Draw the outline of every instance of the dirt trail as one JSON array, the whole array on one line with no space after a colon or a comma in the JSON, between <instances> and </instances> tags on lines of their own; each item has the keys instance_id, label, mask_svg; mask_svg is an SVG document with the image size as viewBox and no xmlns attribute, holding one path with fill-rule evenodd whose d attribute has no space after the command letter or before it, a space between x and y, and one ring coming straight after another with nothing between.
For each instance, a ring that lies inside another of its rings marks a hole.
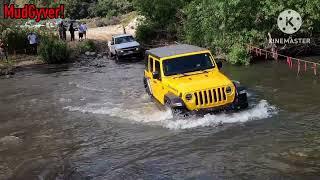
<instances>
[{"instance_id":1,"label":"dirt trail","mask_svg":"<svg viewBox=\"0 0 320 180\"><path fill-rule=\"evenodd\" d=\"M120 24L118 25L113 25L104 27L90 28L88 30L87 34L87 38L90 39L100 41L104 41L111 40L111 36L115 34L123 34L124 32L123 26ZM125 28L125 30L127 34L135 35L135 34L136 23L137 21L135 17Z\"/></svg>"}]
</instances>

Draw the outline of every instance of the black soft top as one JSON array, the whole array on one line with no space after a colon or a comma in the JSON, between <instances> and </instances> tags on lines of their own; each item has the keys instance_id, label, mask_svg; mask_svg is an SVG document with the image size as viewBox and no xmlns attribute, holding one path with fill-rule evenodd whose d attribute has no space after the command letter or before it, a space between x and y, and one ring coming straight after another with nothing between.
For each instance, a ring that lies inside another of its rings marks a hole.
<instances>
[{"instance_id":1,"label":"black soft top","mask_svg":"<svg viewBox=\"0 0 320 180\"><path fill-rule=\"evenodd\" d=\"M171 45L157 48L151 49L146 51L146 53L154 56L158 58L162 58L171 56L194 52L203 51L207 50L207 49L192 45L184 44L180 44L176 45Z\"/></svg>"}]
</instances>

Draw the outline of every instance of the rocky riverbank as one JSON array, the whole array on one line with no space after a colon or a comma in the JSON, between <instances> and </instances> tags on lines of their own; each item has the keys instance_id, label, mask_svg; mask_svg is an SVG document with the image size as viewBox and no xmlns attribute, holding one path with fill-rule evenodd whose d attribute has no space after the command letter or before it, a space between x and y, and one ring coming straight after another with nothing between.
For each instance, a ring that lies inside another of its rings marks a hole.
<instances>
[{"instance_id":1,"label":"rocky riverbank","mask_svg":"<svg viewBox=\"0 0 320 180\"><path fill-rule=\"evenodd\" d=\"M10 75L14 74L14 68L10 67L0 67L0 76L3 76Z\"/></svg>"},{"instance_id":2,"label":"rocky riverbank","mask_svg":"<svg viewBox=\"0 0 320 180\"><path fill-rule=\"evenodd\" d=\"M0 61L0 76L9 76L14 74L17 68L23 67L25 66L39 64L43 64L43 63L39 57L37 56L23 54L19 54L19 55L12 56L14 55L9 56L8 60L5 59L5 60Z\"/></svg>"}]
</instances>

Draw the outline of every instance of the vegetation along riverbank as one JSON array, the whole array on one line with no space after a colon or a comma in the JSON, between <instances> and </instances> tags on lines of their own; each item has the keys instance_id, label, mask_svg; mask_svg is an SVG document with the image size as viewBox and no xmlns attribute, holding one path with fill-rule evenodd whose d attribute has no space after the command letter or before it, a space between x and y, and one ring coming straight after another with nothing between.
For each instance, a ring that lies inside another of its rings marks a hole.
<instances>
[{"instance_id":1,"label":"vegetation along riverbank","mask_svg":"<svg viewBox=\"0 0 320 180\"><path fill-rule=\"evenodd\" d=\"M291 36L283 35L277 26L277 18L280 12L284 9L293 9L300 13L303 18L303 24L300 30L293 37L307 37L311 38L311 43L306 45L278 45L277 49L300 49L297 51L291 51L292 55L304 55L310 52L310 48L318 48L317 33L320 29L320 13L318 10L320 6L316 1L303 1L291 0L282 2L250 0L236 1L194 0L179 0L175 1L167 0L156 0L152 1L146 0L93 0L95 1L64 0L66 17L70 19L80 19L84 22L88 22L91 27L100 27L124 23L128 23L132 16L138 17L139 23L136 33L137 39L145 45L156 45L165 42L182 42L192 44L211 49L217 55L222 57L232 64L250 64L250 56L247 51L246 45L251 44L259 47L270 48L268 38L284 36L286 38ZM65 51L63 54L67 56L68 52L62 43L53 43L57 46L59 46L61 51ZM21 48L16 46L25 43L16 43L9 45L12 48ZM46 3L46 6L56 6L55 2L50 3ZM32 2L26 0L20 2L20 5ZM4 23L2 23L1 31L3 32L5 28ZM19 32L20 35L25 36L25 33ZM41 0L37 4L44 4ZM8 43L13 40L7 39ZM126 14L127 18L123 18Z\"/></svg>"}]
</instances>

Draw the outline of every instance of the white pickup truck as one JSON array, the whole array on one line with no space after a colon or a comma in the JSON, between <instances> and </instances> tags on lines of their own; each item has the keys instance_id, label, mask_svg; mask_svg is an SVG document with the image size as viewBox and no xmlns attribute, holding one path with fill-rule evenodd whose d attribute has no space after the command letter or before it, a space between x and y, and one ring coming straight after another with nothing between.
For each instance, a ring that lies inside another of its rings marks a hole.
<instances>
[{"instance_id":1,"label":"white pickup truck","mask_svg":"<svg viewBox=\"0 0 320 180\"><path fill-rule=\"evenodd\" d=\"M112 36L112 40L108 42L109 54L110 57L115 57L115 61L119 63L121 59L125 59L140 58L142 59L143 55L143 51L140 45L134 38L132 35L124 34L120 34L122 35L114 35Z\"/></svg>"}]
</instances>

